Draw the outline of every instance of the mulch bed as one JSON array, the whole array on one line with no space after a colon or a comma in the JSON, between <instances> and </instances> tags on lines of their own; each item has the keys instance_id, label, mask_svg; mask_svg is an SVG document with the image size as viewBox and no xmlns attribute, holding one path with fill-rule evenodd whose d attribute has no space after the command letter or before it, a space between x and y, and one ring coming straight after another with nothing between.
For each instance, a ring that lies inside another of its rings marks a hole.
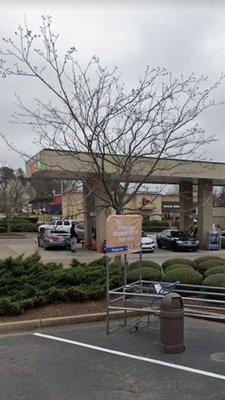
<instances>
[{"instance_id":1,"label":"mulch bed","mask_svg":"<svg viewBox=\"0 0 225 400\"><path fill-rule=\"evenodd\" d=\"M36 309L28 310L25 314L17 316L7 317L0 317L0 323L7 322L12 322L28 320L59 317L78 315L97 313L106 311L106 303L104 298L103 300L87 302L83 303L60 303L47 305Z\"/></svg>"}]
</instances>

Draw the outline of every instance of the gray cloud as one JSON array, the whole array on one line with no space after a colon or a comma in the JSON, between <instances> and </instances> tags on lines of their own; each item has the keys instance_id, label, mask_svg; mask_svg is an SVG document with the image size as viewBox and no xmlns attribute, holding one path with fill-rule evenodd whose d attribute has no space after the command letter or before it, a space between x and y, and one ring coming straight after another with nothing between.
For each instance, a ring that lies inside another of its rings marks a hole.
<instances>
[{"instance_id":1,"label":"gray cloud","mask_svg":"<svg viewBox=\"0 0 225 400\"><path fill-rule=\"evenodd\" d=\"M128 85L132 86L147 64L152 67L157 65L166 67L176 75L193 73L200 74L208 74L210 82L216 80L221 72L225 72L225 28L224 24L225 6L222 2L184 2L170 1L166 2L134 1L125 1L109 3L101 2L62 2L47 2L48 6L43 2L30 6L30 2L21 1L19 9L15 2L1 7L0 19L2 36L11 36L19 23L23 23L24 15L33 29L38 28L40 21L40 16L44 13L49 13L53 16L55 29L60 35L60 44L62 49L75 45L78 50L78 56L83 61L89 59L91 55L96 54L101 58L103 63L110 66L117 65L123 72L123 79ZM34 136L27 126L9 124L11 113L15 110L14 101L14 92L17 92L28 104L36 97L48 96L41 85L34 81L10 78L1 81L0 112L1 123L0 131L5 134L10 142L14 142L16 146L32 154L38 150L33 143ZM220 106L202 114L200 122L208 134L216 134L217 142L210 145L208 149L208 157L218 161L225 161L224 149L225 141L225 129L224 106ZM0 162L7 162L14 166L23 165L23 160L13 152L8 150L4 143L0 142ZM216 100L224 100L224 83L217 91Z\"/></svg>"}]
</instances>

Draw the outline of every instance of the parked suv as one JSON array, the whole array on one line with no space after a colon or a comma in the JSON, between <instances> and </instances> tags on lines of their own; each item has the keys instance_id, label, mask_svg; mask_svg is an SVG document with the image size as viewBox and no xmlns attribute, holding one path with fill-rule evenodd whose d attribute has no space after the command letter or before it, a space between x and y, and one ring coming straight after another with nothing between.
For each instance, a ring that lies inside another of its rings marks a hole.
<instances>
[{"instance_id":1,"label":"parked suv","mask_svg":"<svg viewBox=\"0 0 225 400\"><path fill-rule=\"evenodd\" d=\"M39 233L46 229L54 230L55 229L58 231L62 231L70 233L70 230L73 222L75 225L75 231L77 232L78 236L78 242L84 239L84 225L81 223L77 221L69 219L63 219L65 220L59 219L53 219L55 220L51 220L46 224L41 224L38 229Z\"/></svg>"}]
</instances>

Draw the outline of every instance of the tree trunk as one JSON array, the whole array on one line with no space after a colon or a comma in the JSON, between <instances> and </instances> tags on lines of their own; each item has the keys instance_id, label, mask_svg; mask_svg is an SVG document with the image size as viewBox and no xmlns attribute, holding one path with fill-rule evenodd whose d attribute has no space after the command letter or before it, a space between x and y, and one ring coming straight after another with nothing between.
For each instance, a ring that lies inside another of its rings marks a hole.
<instances>
[{"instance_id":1,"label":"tree trunk","mask_svg":"<svg viewBox=\"0 0 225 400\"><path fill-rule=\"evenodd\" d=\"M9 220L7 220L7 233L10 233L11 231L11 221Z\"/></svg>"}]
</instances>

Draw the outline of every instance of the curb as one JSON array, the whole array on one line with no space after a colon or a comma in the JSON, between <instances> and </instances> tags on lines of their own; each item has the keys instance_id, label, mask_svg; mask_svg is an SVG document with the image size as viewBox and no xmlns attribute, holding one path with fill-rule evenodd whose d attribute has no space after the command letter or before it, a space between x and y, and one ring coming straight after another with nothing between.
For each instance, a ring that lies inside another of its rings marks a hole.
<instances>
[{"instance_id":1,"label":"curb","mask_svg":"<svg viewBox=\"0 0 225 400\"><path fill-rule=\"evenodd\" d=\"M60 317L39 319L23 321L0 323L0 335L5 333L9 333L39 330L44 328L55 327L85 323L102 321L106 320L106 312L101 312L103 313L86 314L71 316ZM211 316L205 315L194 315L187 312L186 316L190 318L208 320L223 323L225 322L224 317L222 318L218 315ZM110 311L110 320L118 319L123 317L123 311ZM138 312L130 311L128 316L136 316Z\"/></svg>"},{"instance_id":2,"label":"curb","mask_svg":"<svg viewBox=\"0 0 225 400\"><path fill-rule=\"evenodd\" d=\"M60 317L52 318L39 319L23 321L0 323L0 334L7 333L19 332L28 331L32 331L37 329L41 329L50 327L54 327L66 325L70 325L82 323L95 322L102 321L106 320L106 312L101 312L103 313L87 314L81 315ZM119 318L123 316L123 312L119 311L110 312L110 319L115 319ZM133 313L129 313L130 315Z\"/></svg>"}]
</instances>

